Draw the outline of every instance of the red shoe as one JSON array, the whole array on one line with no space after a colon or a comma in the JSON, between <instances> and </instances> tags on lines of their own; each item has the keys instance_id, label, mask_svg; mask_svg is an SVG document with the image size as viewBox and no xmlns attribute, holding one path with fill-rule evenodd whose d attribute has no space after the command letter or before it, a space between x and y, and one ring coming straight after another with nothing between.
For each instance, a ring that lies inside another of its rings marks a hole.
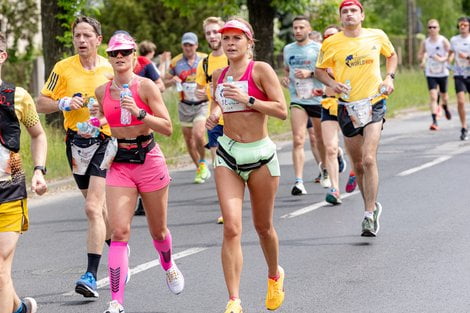
<instances>
[{"instance_id":1,"label":"red shoe","mask_svg":"<svg viewBox=\"0 0 470 313\"><path fill-rule=\"evenodd\" d=\"M429 129L432 130L436 131L440 129L439 128L437 124L433 123L432 123Z\"/></svg>"}]
</instances>

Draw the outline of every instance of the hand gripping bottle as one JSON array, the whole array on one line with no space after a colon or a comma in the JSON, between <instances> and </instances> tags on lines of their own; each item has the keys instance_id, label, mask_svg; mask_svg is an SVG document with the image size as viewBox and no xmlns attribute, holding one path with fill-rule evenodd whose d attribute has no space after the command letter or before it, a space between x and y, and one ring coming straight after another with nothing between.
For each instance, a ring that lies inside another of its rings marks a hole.
<instances>
[{"instance_id":1,"label":"hand gripping bottle","mask_svg":"<svg viewBox=\"0 0 470 313\"><path fill-rule=\"evenodd\" d=\"M92 116L88 121L89 122L81 122L77 123L78 133L82 135L88 135L94 138L98 137L100 133L100 128L99 130L100 123L99 119L95 117ZM94 103L95 103L95 99L91 97L88 101L87 105L90 110L92 108Z\"/></svg>"},{"instance_id":2,"label":"hand gripping bottle","mask_svg":"<svg viewBox=\"0 0 470 313\"><path fill-rule=\"evenodd\" d=\"M121 113L120 120L121 124L125 125L129 125L131 122L131 113L127 109L121 108ZM125 96L127 96L132 97L132 93L130 89L129 88L128 84L122 84L123 88L121 91L120 95L121 103Z\"/></svg>"},{"instance_id":3,"label":"hand gripping bottle","mask_svg":"<svg viewBox=\"0 0 470 313\"><path fill-rule=\"evenodd\" d=\"M341 94L341 98L344 100L348 100L349 98L349 96L351 88L351 84L350 80L346 80L344 84L348 86L349 88L349 90L348 91Z\"/></svg>"},{"instance_id":4,"label":"hand gripping bottle","mask_svg":"<svg viewBox=\"0 0 470 313\"><path fill-rule=\"evenodd\" d=\"M226 98L226 104L237 104L238 102L236 100L232 99ZM234 82L233 77L234 76L227 76L226 83L228 83L232 84Z\"/></svg>"}]
</instances>

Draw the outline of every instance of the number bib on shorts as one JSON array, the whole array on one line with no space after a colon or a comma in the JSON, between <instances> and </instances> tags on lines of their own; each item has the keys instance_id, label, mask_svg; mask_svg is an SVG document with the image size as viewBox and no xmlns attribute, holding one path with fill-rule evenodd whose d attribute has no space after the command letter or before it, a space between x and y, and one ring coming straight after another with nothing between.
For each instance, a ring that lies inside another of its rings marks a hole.
<instances>
[{"instance_id":1,"label":"number bib on shorts","mask_svg":"<svg viewBox=\"0 0 470 313\"><path fill-rule=\"evenodd\" d=\"M100 165L100 169L102 170L109 169L117 153L118 147L117 139L113 137L112 136L107 145L103 159Z\"/></svg>"},{"instance_id":2,"label":"number bib on shorts","mask_svg":"<svg viewBox=\"0 0 470 313\"><path fill-rule=\"evenodd\" d=\"M300 79L296 78L294 82L294 84L297 96L300 99L308 99L312 98L312 91L314 88L314 83L312 79Z\"/></svg>"},{"instance_id":3,"label":"number bib on shorts","mask_svg":"<svg viewBox=\"0 0 470 313\"><path fill-rule=\"evenodd\" d=\"M73 161L72 164L72 172L77 175L85 175L89 165L95 153L100 146L100 142L97 140L90 145L88 140L83 141L73 139L71 143L71 149Z\"/></svg>"},{"instance_id":4,"label":"number bib on shorts","mask_svg":"<svg viewBox=\"0 0 470 313\"><path fill-rule=\"evenodd\" d=\"M372 104L370 98L364 99L348 103L344 103L352 122L355 128L363 127L372 121Z\"/></svg>"},{"instance_id":5,"label":"number bib on shorts","mask_svg":"<svg viewBox=\"0 0 470 313\"><path fill-rule=\"evenodd\" d=\"M216 90L215 96L217 101L221 107L224 113L230 112L234 112L245 111L249 109L244 103L239 103L238 101L231 99L223 97L223 84L218 84ZM248 81L235 81L230 83L239 88L244 92L248 94Z\"/></svg>"},{"instance_id":6,"label":"number bib on shorts","mask_svg":"<svg viewBox=\"0 0 470 313\"><path fill-rule=\"evenodd\" d=\"M191 102L196 102L200 101L197 97L196 93L197 87L197 83L195 82L183 82L182 85L184 96L184 100Z\"/></svg>"},{"instance_id":7,"label":"number bib on shorts","mask_svg":"<svg viewBox=\"0 0 470 313\"><path fill-rule=\"evenodd\" d=\"M11 180L11 172L10 161L11 151L0 144L0 181L6 181Z\"/></svg>"}]
</instances>

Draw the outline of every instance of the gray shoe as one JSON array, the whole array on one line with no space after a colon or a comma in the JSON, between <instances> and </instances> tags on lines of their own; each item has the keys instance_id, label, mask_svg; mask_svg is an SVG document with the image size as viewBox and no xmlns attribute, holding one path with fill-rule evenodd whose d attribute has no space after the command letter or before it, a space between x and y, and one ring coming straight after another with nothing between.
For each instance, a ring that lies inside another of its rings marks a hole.
<instances>
[{"instance_id":1,"label":"gray shoe","mask_svg":"<svg viewBox=\"0 0 470 313\"><path fill-rule=\"evenodd\" d=\"M376 208L374 212L374 224L375 234L376 236L380 229L380 222L379 224L380 217L382 210L382 205L378 202L376 202Z\"/></svg>"},{"instance_id":2,"label":"gray shoe","mask_svg":"<svg viewBox=\"0 0 470 313\"><path fill-rule=\"evenodd\" d=\"M362 231L361 236L366 237L375 237L374 221L372 218L364 217L362 224Z\"/></svg>"}]
</instances>

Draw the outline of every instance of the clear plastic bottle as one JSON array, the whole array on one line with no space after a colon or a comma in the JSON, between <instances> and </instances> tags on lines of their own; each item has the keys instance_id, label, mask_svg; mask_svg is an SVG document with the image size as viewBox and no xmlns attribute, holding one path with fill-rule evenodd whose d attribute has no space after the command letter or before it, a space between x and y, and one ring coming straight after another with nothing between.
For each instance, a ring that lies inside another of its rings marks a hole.
<instances>
[{"instance_id":1,"label":"clear plastic bottle","mask_svg":"<svg viewBox=\"0 0 470 313\"><path fill-rule=\"evenodd\" d=\"M226 98L226 104L230 104L232 105L238 103L236 100L232 99ZM234 82L233 77L234 76L227 76L226 81L226 83L232 83Z\"/></svg>"},{"instance_id":2,"label":"clear plastic bottle","mask_svg":"<svg viewBox=\"0 0 470 313\"><path fill-rule=\"evenodd\" d=\"M350 89L346 92L344 92L341 94L341 98L344 100L348 100L349 98L350 93L351 89L351 84L350 80L346 80L344 84L348 86L349 88Z\"/></svg>"},{"instance_id":3,"label":"clear plastic bottle","mask_svg":"<svg viewBox=\"0 0 470 313\"><path fill-rule=\"evenodd\" d=\"M175 87L177 92L179 92L183 91L183 87L181 82L176 82L176 83Z\"/></svg>"},{"instance_id":4,"label":"clear plastic bottle","mask_svg":"<svg viewBox=\"0 0 470 313\"><path fill-rule=\"evenodd\" d=\"M88 122L78 122L77 124L78 132L79 134L84 135L89 135L92 137L96 138L99 134L100 133L99 128L96 127L92 125Z\"/></svg>"},{"instance_id":5,"label":"clear plastic bottle","mask_svg":"<svg viewBox=\"0 0 470 313\"><path fill-rule=\"evenodd\" d=\"M131 122L131 113L127 109L121 108L121 112L120 121L122 125L129 125ZM130 89L129 88L128 84L124 84L122 85L123 89L121 90L120 97L122 103L123 98L126 96L132 97L132 93Z\"/></svg>"}]
</instances>

